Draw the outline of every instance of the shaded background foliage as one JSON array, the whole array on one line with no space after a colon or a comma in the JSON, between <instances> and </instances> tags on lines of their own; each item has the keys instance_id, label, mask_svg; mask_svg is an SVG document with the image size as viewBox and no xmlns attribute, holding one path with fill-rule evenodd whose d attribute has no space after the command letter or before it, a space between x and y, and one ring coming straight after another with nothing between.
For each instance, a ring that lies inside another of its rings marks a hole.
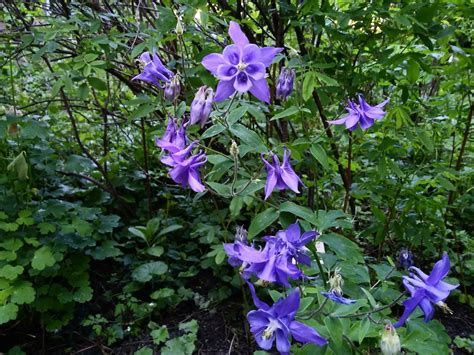
<instances>
[{"instance_id":1,"label":"shaded background foliage","mask_svg":"<svg viewBox=\"0 0 474 355\"><path fill-rule=\"evenodd\" d=\"M389 304L400 295L400 271L389 272L400 248L411 248L418 265L429 266L445 249L452 255L453 277L461 282L453 309L465 332L448 328L458 347L469 347L468 335L473 323L462 314L471 314L473 201L472 96L472 30L468 20L473 8L463 1L408 2L284 1L99 1L3 2L1 26L0 179L0 231L0 315L2 352L18 344L28 352L40 347L46 352L88 348L131 352L144 345L165 351L226 350L230 347L252 351L244 332L238 276L226 265L222 242L232 240L236 224L246 225L252 238L277 230L298 218L305 229L318 228L328 250L322 257L328 272L337 263L346 279L346 292L354 298L368 297L360 290L381 283L369 302ZM203 174L208 190L200 195L177 187L168 177L152 140L164 131L167 114L184 118L199 85L216 86L216 79L199 63L206 54L221 51L230 19L238 21L253 44L285 47L269 70L273 105L267 106L246 96L216 106L204 131L193 126L189 134L200 138L210 157ZM283 146L291 148L294 166L307 186L300 195L282 193L263 203L264 177L258 154L272 149L281 154ZM317 329L332 340L332 353L351 353L356 343L368 351L375 348L380 327L366 319L325 318ZM130 79L140 71L135 59L143 52L157 49L167 66L181 75L182 95L171 105L155 87ZM346 100L360 93L372 104L390 96L387 116L366 133L358 130L349 135L342 127L329 127L327 122L343 115ZM451 341L438 321L424 325L416 320L401 336L405 350L426 353L447 352ZM274 83L283 64L296 70L296 92L285 102L274 101ZM205 328L217 318L207 315L216 310L229 314L215 326L224 325L230 335L220 342L209 344ZM228 151L232 140L237 140L240 152L238 172ZM308 296L308 306L317 304L319 285ZM369 306L367 299L349 311ZM297 351L316 353L310 345ZM334 307L331 311L341 315L348 311ZM179 20L183 33L175 32ZM431 344L415 340L430 338Z\"/></svg>"}]
</instances>

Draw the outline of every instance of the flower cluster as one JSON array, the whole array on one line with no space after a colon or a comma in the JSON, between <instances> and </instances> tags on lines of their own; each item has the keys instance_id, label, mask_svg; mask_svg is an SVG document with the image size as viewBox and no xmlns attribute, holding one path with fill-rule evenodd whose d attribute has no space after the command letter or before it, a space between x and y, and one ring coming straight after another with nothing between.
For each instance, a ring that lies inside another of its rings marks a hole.
<instances>
[{"instance_id":1,"label":"flower cluster","mask_svg":"<svg viewBox=\"0 0 474 355\"><path fill-rule=\"evenodd\" d=\"M184 122L178 130L174 119L170 117L163 137L155 139L156 145L169 154L162 157L161 161L172 168L169 172L170 178L184 188L188 186L195 192L203 192L205 188L200 179L199 170L206 162L207 158L205 154L201 152L194 155L189 155L197 142L192 142L187 145L186 128Z\"/></svg>"},{"instance_id":2,"label":"flower cluster","mask_svg":"<svg viewBox=\"0 0 474 355\"><path fill-rule=\"evenodd\" d=\"M311 265L311 260L306 251L305 245L320 234L315 231L310 231L302 234L299 225L296 223L291 225L285 230L277 232L275 236L268 236L263 239L266 243L262 250L257 249L252 245L248 245L247 240L237 240L233 243L228 243L224 244L224 248L229 257L229 263L235 267L240 266L243 277L247 279L253 274L264 283L276 283L286 286L290 286L288 279L296 280L304 276L303 272L293 263L294 260L298 264Z\"/></svg>"},{"instance_id":3,"label":"flower cluster","mask_svg":"<svg viewBox=\"0 0 474 355\"><path fill-rule=\"evenodd\" d=\"M289 354L292 338L304 344L311 343L322 346L328 341L322 337L313 328L294 320L300 304L300 292L297 288L270 306L260 300L250 279L254 275L260 284L274 283L291 288L289 280L311 279L301 271L300 265L312 266L306 245L318 237L319 233L315 231L302 232L298 223L294 223L274 235L261 238L266 243L261 247L248 243L246 230L239 226L234 242L224 244L229 264L239 268L242 276L248 284L255 306L259 309L248 312L247 318L257 343L263 350L270 350L275 342L280 354ZM172 180L184 188L189 187L197 193L206 190L200 179L200 168L208 161L204 152L192 153L198 141L189 141L186 135L186 125L206 125L215 102L223 101L236 93L250 93L259 100L270 103L270 92L266 77L266 70L283 48L267 47L261 48L251 43L238 24L231 21L228 32L234 44L226 46L222 53L214 53L204 56L202 65L219 79L215 94L213 88L201 86L196 93L190 107L190 116L188 121L183 120L179 128L175 119L170 117L164 135L155 142L165 153L160 162L170 167L169 174ZM425 322L432 318L434 311L432 304L448 309L444 301L452 290L459 286L442 281L449 271L450 263L446 253L435 265L429 276L413 265L413 254L405 249L399 255L398 264L413 273L403 277L403 284L412 297L403 302L405 309L402 316L394 326L387 324L380 344L383 354L394 354L400 352L400 341L394 328L402 326L418 306L425 313ZM277 155L270 151L267 158L262 154L261 159L266 170L265 201L269 198L274 190L289 189L298 194L303 183L292 167L290 160L291 152L285 147L281 164ZM144 70L132 79L146 81L163 90L165 99L176 102L181 90L179 76L165 67L156 52L145 52L140 57ZM390 99L371 107L360 94L357 102L349 100L347 108L348 115L328 123L335 125L344 125L350 131L360 128L366 130L386 115L383 109ZM275 100L286 101L293 91L296 71L282 66L276 85ZM357 302L343 296L343 279L337 266L329 280L329 291L321 293L324 297L338 303L346 305ZM237 144L232 140L230 155L238 163L239 150ZM178 20L177 33L182 35L182 26Z\"/></svg>"}]
</instances>

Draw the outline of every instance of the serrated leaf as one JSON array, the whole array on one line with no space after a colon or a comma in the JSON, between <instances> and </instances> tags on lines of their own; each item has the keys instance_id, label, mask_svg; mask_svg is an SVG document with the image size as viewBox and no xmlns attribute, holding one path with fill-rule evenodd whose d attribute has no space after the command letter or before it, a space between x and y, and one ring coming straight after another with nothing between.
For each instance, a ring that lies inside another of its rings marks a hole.
<instances>
[{"instance_id":1,"label":"serrated leaf","mask_svg":"<svg viewBox=\"0 0 474 355\"><path fill-rule=\"evenodd\" d=\"M133 271L132 276L136 281L143 282L147 282L151 280L155 275L162 275L166 273L168 269L167 265L160 261L154 261L156 262L151 262L143 264L138 267Z\"/></svg>"},{"instance_id":2,"label":"serrated leaf","mask_svg":"<svg viewBox=\"0 0 474 355\"><path fill-rule=\"evenodd\" d=\"M12 303L10 303L0 306L0 324L4 324L12 320L16 319L18 310L18 306L17 305Z\"/></svg>"},{"instance_id":3,"label":"serrated leaf","mask_svg":"<svg viewBox=\"0 0 474 355\"><path fill-rule=\"evenodd\" d=\"M24 281L14 285L13 290L13 292L10 300L12 303L19 304L29 304L33 302L35 298L36 294L36 292L31 283L26 281Z\"/></svg>"},{"instance_id":4,"label":"serrated leaf","mask_svg":"<svg viewBox=\"0 0 474 355\"><path fill-rule=\"evenodd\" d=\"M32 267L37 270L42 270L55 264L55 259L49 247L48 246L44 246L39 249L35 251L32 261Z\"/></svg>"}]
</instances>

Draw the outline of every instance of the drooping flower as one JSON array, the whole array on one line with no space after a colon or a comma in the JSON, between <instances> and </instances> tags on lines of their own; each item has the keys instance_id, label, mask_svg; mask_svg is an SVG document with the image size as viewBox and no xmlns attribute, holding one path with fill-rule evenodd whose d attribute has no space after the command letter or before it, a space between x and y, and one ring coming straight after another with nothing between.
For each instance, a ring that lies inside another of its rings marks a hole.
<instances>
[{"instance_id":1,"label":"drooping flower","mask_svg":"<svg viewBox=\"0 0 474 355\"><path fill-rule=\"evenodd\" d=\"M186 133L186 125L184 122L178 130L174 117L169 117L168 124L163 137L155 139L155 144L163 150L171 153L175 153L185 148L187 140Z\"/></svg>"},{"instance_id":2,"label":"drooping flower","mask_svg":"<svg viewBox=\"0 0 474 355\"><path fill-rule=\"evenodd\" d=\"M397 355L401 353L401 346L400 339L395 328L389 320L385 325L382 333L380 345L381 349L381 353L384 355Z\"/></svg>"},{"instance_id":3,"label":"drooping flower","mask_svg":"<svg viewBox=\"0 0 474 355\"><path fill-rule=\"evenodd\" d=\"M160 82L169 83L174 76L174 73L165 67L159 57L154 51L152 55L148 52L144 52L140 57L140 61L144 64L143 72L136 76L131 79L134 80L142 80L150 83L164 90L164 85Z\"/></svg>"},{"instance_id":4,"label":"drooping flower","mask_svg":"<svg viewBox=\"0 0 474 355\"><path fill-rule=\"evenodd\" d=\"M205 154L200 152L194 155L188 156L196 142L192 142L189 146L179 151L163 157L161 158L161 162L173 168L168 172L173 181L179 184L185 189L188 185L194 192L201 192L205 190L205 187L202 183L199 173L200 167L206 163L207 157Z\"/></svg>"},{"instance_id":5,"label":"drooping flower","mask_svg":"<svg viewBox=\"0 0 474 355\"><path fill-rule=\"evenodd\" d=\"M349 113L345 116L338 120L330 121L327 123L332 124L337 124L335 125L345 124L346 128L352 131L356 129L358 125L364 130L366 130L374 124L375 120L379 120L383 118L386 113L381 109L390 101L388 99L381 103L375 106L369 106L365 100L363 95L358 95L359 104L349 100L348 105L346 109Z\"/></svg>"},{"instance_id":6,"label":"drooping flower","mask_svg":"<svg viewBox=\"0 0 474 355\"><path fill-rule=\"evenodd\" d=\"M343 297L343 293L342 288L344 281L340 272L340 268L336 267L332 275L329 279L330 291L328 292L321 292L322 295L331 300L338 303L342 304L346 304L346 305L355 303L357 301L347 298Z\"/></svg>"},{"instance_id":7,"label":"drooping flower","mask_svg":"<svg viewBox=\"0 0 474 355\"><path fill-rule=\"evenodd\" d=\"M450 291L458 287L460 285L452 285L442 281L448 274L450 267L450 261L447 253L443 253L442 259L436 262L430 275L426 274L417 267L411 267L410 270L412 270L417 274L412 274L411 277L403 276L403 284L412 296L403 302L405 309L400 319L394 326L397 328L403 325L416 308L420 307L424 314L424 321L427 322L433 318L434 310L432 303L444 308L448 308L443 301L449 296Z\"/></svg>"},{"instance_id":8,"label":"drooping flower","mask_svg":"<svg viewBox=\"0 0 474 355\"><path fill-rule=\"evenodd\" d=\"M270 163L264 159L264 155L262 152L261 158L265 165L267 173L267 178L265 188L265 201L269 197L275 188L282 190L288 188L297 193L299 193L298 186L299 184L303 185L302 181L296 174L291 166L290 159L291 152L285 148L283 159L283 163L281 165L277 155L271 152L270 155L272 159L272 163Z\"/></svg>"},{"instance_id":9,"label":"drooping flower","mask_svg":"<svg viewBox=\"0 0 474 355\"><path fill-rule=\"evenodd\" d=\"M203 66L220 79L216 92L215 101L223 101L236 92L246 92L250 91L254 96L260 100L268 103L270 99L269 87L265 78L266 69L271 63L275 55L283 50L283 48L266 47L260 48L254 44L250 44L248 39L237 23L231 21L229 27L229 34L234 43L226 47L222 54L214 53L205 56L202 61Z\"/></svg>"},{"instance_id":10,"label":"drooping flower","mask_svg":"<svg viewBox=\"0 0 474 355\"><path fill-rule=\"evenodd\" d=\"M171 79L170 81L165 84L164 92L164 96L166 100L170 101L174 101L178 96L180 92L181 88L179 77L178 75L174 75Z\"/></svg>"},{"instance_id":11,"label":"drooping flower","mask_svg":"<svg viewBox=\"0 0 474 355\"><path fill-rule=\"evenodd\" d=\"M413 255L410 250L406 249L402 249L399 254L398 259L398 264L402 267L406 269L409 269L412 265L413 267Z\"/></svg>"},{"instance_id":12,"label":"drooping flower","mask_svg":"<svg viewBox=\"0 0 474 355\"><path fill-rule=\"evenodd\" d=\"M294 85L295 72L294 70L283 67L281 70L278 81L276 87L276 98L280 100L286 100L288 96L292 93Z\"/></svg>"},{"instance_id":13,"label":"drooping flower","mask_svg":"<svg viewBox=\"0 0 474 355\"><path fill-rule=\"evenodd\" d=\"M307 243L313 240L319 236L319 232L315 231L309 231L302 234L298 223L295 223L288 226L286 230L278 231L275 236L264 237L264 240L271 243L274 243L277 249L284 250L289 258L294 258L298 263L308 265L306 266L311 266L311 258L307 253L308 249L305 247Z\"/></svg>"},{"instance_id":14,"label":"drooping flower","mask_svg":"<svg viewBox=\"0 0 474 355\"><path fill-rule=\"evenodd\" d=\"M327 345L328 341L324 338L313 328L295 320L295 316L299 308L300 302L299 289L293 291L285 298L279 300L271 306L262 301L257 296L254 287L251 283L247 282L251 292L254 303L258 310L249 311L247 318L252 332L259 347L265 350L270 350L276 340L276 349L282 354L289 354L290 352L292 338L304 344L311 343L321 346Z\"/></svg>"},{"instance_id":15,"label":"drooping flower","mask_svg":"<svg viewBox=\"0 0 474 355\"><path fill-rule=\"evenodd\" d=\"M205 86L201 86L195 96L192 102L190 112L190 124L200 124L202 128L206 123L208 119L212 109L212 105L214 93L212 89Z\"/></svg>"}]
</instances>

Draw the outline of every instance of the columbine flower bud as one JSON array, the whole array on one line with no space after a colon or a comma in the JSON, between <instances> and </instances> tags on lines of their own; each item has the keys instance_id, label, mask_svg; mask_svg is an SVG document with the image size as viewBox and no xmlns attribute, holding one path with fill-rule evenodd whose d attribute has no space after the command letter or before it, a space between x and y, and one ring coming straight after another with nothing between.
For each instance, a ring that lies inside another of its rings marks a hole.
<instances>
[{"instance_id":1,"label":"columbine flower bud","mask_svg":"<svg viewBox=\"0 0 474 355\"><path fill-rule=\"evenodd\" d=\"M230 149L230 154L235 160L239 155L239 149L236 142L233 139L232 142Z\"/></svg>"},{"instance_id":2,"label":"columbine flower bud","mask_svg":"<svg viewBox=\"0 0 474 355\"><path fill-rule=\"evenodd\" d=\"M175 29L176 33L178 36L182 36L184 32L180 17L178 15L177 18L177 24Z\"/></svg>"},{"instance_id":3,"label":"columbine flower bud","mask_svg":"<svg viewBox=\"0 0 474 355\"><path fill-rule=\"evenodd\" d=\"M234 236L235 241L237 241L245 243L247 242L247 230L243 227L245 226L237 226L236 231L235 238Z\"/></svg>"},{"instance_id":4,"label":"columbine flower bud","mask_svg":"<svg viewBox=\"0 0 474 355\"><path fill-rule=\"evenodd\" d=\"M406 269L409 269L412 265L413 267L413 254L407 249L402 249L399 254L398 259L398 264L402 267Z\"/></svg>"},{"instance_id":5,"label":"columbine flower bud","mask_svg":"<svg viewBox=\"0 0 474 355\"><path fill-rule=\"evenodd\" d=\"M400 340L395 328L393 326L388 320L382 333L380 345L382 354L385 355L396 355L401 353L401 347Z\"/></svg>"},{"instance_id":6,"label":"columbine flower bud","mask_svg":"<svg viewBox=\"0 0 474 355\"><path fill-rule=\"evenodd\" d=\"M205 86L201 86L195 96L191 105L191 111L190 124L195 124L200 123L201 127L204 126L208 119L212 109L212 104L214 96L214 93L212 89Z\"/></svg>"},{"instance_id":7,"label":"columbine flower bud","mask_svg":"<svg viewBox=\"0 0 474 355\"><path fill-rule=\"evenodd\" d=\"M166 83L164 90L164 96L166 100L173 101L177 98L180 92L181 88L178 75L174 75L170 82Z\"/></svg>"},{"instance_id":8,"label":"columbine flower bud","mask_svg":"<svg viewBox=\"0 0 474 355\"><path fill-rule=\"evenodd\" d=\"M195 14L194 19L199 25L202 25L202 13L201 9L198 9Z\"/></svg>"},{"instance_id":9,"label":"columbine flower bud","mask_svg":"<svg viewBox=\"0 0 474 355\"><path fill-rule=\"evenodd\" d=\"M294 84L295 72L293 69L288 69L284 67L281 70L277 84L276 89L276 98L282 100L286 100L288 96L292 93Z\"/></svg>"}]
</instances>

